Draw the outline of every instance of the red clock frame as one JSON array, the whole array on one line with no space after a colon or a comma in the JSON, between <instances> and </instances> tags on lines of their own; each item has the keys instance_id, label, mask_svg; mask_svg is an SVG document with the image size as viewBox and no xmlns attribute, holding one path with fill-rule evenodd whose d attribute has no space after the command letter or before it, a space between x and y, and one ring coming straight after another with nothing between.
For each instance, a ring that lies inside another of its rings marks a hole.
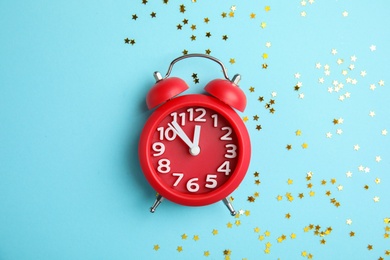
<instances>
[{"instance_id":1,"label":"red clock frame","mask_svg":"<svg viewBox=\"0 0 390 260\"><path fill-rule=\"evenodd\" d=\"M229 106L214 97L201 94L192 94L177 97L168 101L155 110L149 118L146 123L140 137L139 148L139 158L142 169L146 178L152 187L163 197L171 201L182 205L191 206L205 206L222 200L229 196L239 185L243 179L249 166L251 154L251 148L249 134L242 120L236 112ZM203 107L211 109L218 113L228 121L237 137L237 140L239 152L236 166L233 172L227 181L220 187L207 193L197 194L189 194L174 190L163 181L158 175L152 162L151 148L153 136L159 123L167 116L171 113L181 108L190 106Z\"/></svg>"}]
</instances>

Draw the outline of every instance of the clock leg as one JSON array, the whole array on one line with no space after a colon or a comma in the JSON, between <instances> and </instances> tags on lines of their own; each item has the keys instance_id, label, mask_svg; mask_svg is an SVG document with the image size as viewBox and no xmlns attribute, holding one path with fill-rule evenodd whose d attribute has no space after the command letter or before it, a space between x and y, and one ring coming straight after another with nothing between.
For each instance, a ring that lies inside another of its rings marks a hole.
<instances>
[{"instance_id":1,"label":"clock leg","mask_svg":"<svg viewBox=\"0 0 390 260\"><path fill-rule=\"evenodd\" d=\"M161 203L164 199L161 195L158 195L155 201L150 209L150 212L153 213L154 213L156 209Z\"/></svg>"},{"instance_id":2,"label":"clock leg","mask_svg":"<svg viewBox=\"0 0 390 260\"><path fill-rule=\"evenodd\" d=\"M223 202L226 206L230 212L232 216L235 216L236 215L236 211L234 210L233 206L228 200L228 198L226 198L222 200Z\"/></svg>"}]
</instances>

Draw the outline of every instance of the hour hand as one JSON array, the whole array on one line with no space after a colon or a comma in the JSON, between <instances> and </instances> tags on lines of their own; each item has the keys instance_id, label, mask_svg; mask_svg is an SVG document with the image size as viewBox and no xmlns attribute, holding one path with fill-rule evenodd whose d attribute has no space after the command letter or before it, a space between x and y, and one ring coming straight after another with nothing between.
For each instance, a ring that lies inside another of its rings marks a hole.
<instances>
[{"instance_id":1,"label":"hour hand","mask_svg":"<svg viewBox=\"0 0 390 260\"><path fill-rule=\"evenodd\" d=\"M184 131L176 121L172 121L171 123L168 123L168 127L169 125L181 139L187 144L189 148L193 147L193 143L191 141L185 133Z\"/></svg>"},{"instance_id":2,"label":"hour hand","mask_svg":"<svg viewBox=\"0 0 390 260\"><path fill-rule=\"evenodd\" d=\"M168 123L168 127L169 125L175 132L187 145L190 148L189 151L191 155L196 156L200 153L199 143L200 135L200 130L201 126L197 125L195 127L194 131L194 135L193 142L191 141L185 133L184 131L176 121L172 121L171 123Z\"/></svg>"}]
</instances>

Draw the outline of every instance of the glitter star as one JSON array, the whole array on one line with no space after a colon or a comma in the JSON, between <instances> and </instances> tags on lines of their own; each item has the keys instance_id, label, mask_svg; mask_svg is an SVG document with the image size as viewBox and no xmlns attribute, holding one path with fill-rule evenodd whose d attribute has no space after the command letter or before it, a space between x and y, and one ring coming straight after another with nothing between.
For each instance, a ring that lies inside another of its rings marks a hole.
<instances>
[{"instance_id":1,"label":"glitter star","mask_svg":"<svg viewBox=\"0 0 390 260\"><path fill-rule=\"evenodd\" d=\"M208 38L212 37L211 36L211 33L210 32L206 32L205 36Z\"/></svg>"},{"instance_id":2,"label":"glitter star","mask_svg":"<svg viewBox=\"0 0 390 260\"><path fill-rule=\"evenodd\" d=\"M235 59L233 58L232 57L229 61L229 63L234 64L235 63Z\"/></svg>"},{"instance_id":3,"label":"glitter star","mask_svg":"<svg viewBox=\"0 0 390 260\"><path fill-rule=\"evenodd\" d=\"M185 5L181 4L180 7L180 11L181 13L185 13L186 9L185 11Z\"/></svg>"},{"instance_id":4,"label":"glitter star","mask_svg":"<svg viewBox=\"0 0 390 260\"><path fill-rule=\"evenodd\" d=\"M157 244L153 246L153 249L156 251L158 251L160 248L158 244Z\"/></svg>"},{"instance_id":5,"label":"glitter star","mask_svg":"<svg viewBox=\"0 0 390 260\"><path fill-rule=\"evenodd\" d=\"M250 19L254 19L256 16L256 14L255 13L251 13L250 15Z\"/></svg>"},{"instance_id":6,"label":"glitter star","mask_svg":"<svg viewBox=\"0 0 390 260\"><path fill-rule=\"evenodd\" d=\"M361 148L360 147L357 143L355 146L354 144L354 150L357 151Z\"/></svg>"},{"instance_id":7,"label":"glitter star","mask_svg":"<svg viewBox=\"0 0 390 260\"><path fill-rule=\"evenodd\" d=\"M307 149L308 148L308 144L307 143L303 143L302 146L303 149Z\"/></svg>"},{"instance_id":8,"label":"glitter star","mask_svg":"<svg viewBox=\"0 0 390 260\"><path fill-rule=\"evenodd\" d=\"M135 14L133 14L132 17L133 20L137 20L138 16Z\"/></svg>"},{"instance_id":9,"label":"glitter star","mask_svg":"<svg viewBox=\"0 0 390 260\"><path fill-rule=\"evenodd\" d=\"M292 149L292 145L290 144L289 143L286 147L287 150L291 150Z\"/></svg>"},{"instance_id":10,"label":"glitter star","mask_svg":"<svg viewBox=\"0 0 390 260\"><path fill-rule=\"evenodd\" d=\"M177 249L175 249L179 252L182 252L183 250L182 246L177 246Z\"/></svg>"},{"instance_id":11,"label":"glitter star","mask_svg":"<svg viewBox=\"0 0 390 260\"><path fill-rule=\"evenodd\" d=\"M157 13L153 12L150 14L151 18L156 18L156 14Z\"/></svg>"},{"instance_id":12,"label":"glitter star","mask_svg":"<svg viewBox=\"0 0 390 260\"><path fill-rule=\"evenodd\" d=\"M214 229L213 228L212 233L213 235L217 235L218 234L218 230Z\"/></svg>"},{"instance_id":13,"label":"glitter star","mask_svg":"<svg viewBox=\"0 0 390 260\"><path fill-rule=\"evenodd\" d=\"M260 27L263 29L265 29L267 25L266 22L261 22Z\"/></svg>"},{"instance_id":14,"label":"glitter star","mask_svg":"<svg viewBox=\"0 0 390 260\"><path fill-rule=\"evenodd\" d=\"M199 240L199 236L198 235L194 235L193 238L194 241L198 241Z\"/></svg>"},{"instance_id":15,"label":"glitter star","mask_svg":"<svg viewBox=\"0 0 390 260\"><path fill-rule=\"evenodd\" d=\"M271 10L270 6L265 6L265 8L264 8L266 12L269 12Z\"/></svg>"},{"instance_id":16,"label":"glitter star","mask_svg":"<svg viewBox=\"0 0 390 260\"><path fill-rule=\"evenodd\" d=\"M376 196L373 198L374 202L379 202L380 198L377 196Z\"/></svg>"},{"instance_id":17,"label":"glitter star","mask_svg":"<svg viewBox=\"0 0 390 260\"><path fill-rule=\"evenodd\" d=\"M250 202L254 202L255 200L256 199L252 196L248 196L248 199L246 199Z\"/></svg>"},{"instance_id":18,"label":"glitter star","mask_svg":"<svg viewBox=\"0 0 390 260\"><path fill-rule=\"evenodd\" d=\"M186 234L182 234L181 237L183 240L186 240L188 236Z\"/></svg>"},{"instance_id":19,"label":"glitter star","mask_svg":"<svg viewBox=\"0 0 390 260\"><path fill-rule=\"evenodd\" d=\"M228 36L226 35L224 35L223 34L222 39L226 41L228 38Z\"/></svg>"},{"instance_id":20,"label":"glitter star","mask_svg":"<svg viewBox=\"0 0 390 260\"><path fill-rule=\"evenodd\" d=\"M207 24L210 20L207 16L205 19L204 17L204 22Z\"/></svg>"},{"instance_id":21,"label":"glitter star","mask_svg":"<svg viewBox=\"0 0 390 260\"><path fill-rule=\"evenodd\" d=\"M376 45L372 45L369 47L372 52L375 51L376 51Z\"/></svg>"}]
</instances>

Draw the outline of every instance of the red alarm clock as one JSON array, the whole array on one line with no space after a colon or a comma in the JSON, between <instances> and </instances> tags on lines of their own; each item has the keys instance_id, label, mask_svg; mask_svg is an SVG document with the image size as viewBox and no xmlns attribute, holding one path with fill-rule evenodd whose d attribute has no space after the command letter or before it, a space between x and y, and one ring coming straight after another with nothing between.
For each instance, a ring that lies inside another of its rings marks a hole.
<instances>
[{"instance_id":1,"label":"red alarm clock","mask_svg":"<svg viewBox=\"0 0 390 260\"><path fill-rule=\"evenodd\" d=\"M241 118L234 110L244 111L246 104L246 97L242 90L237 85L240 79L240 75L235 75L231 81L228 77L225 68L222 62L212 56L201 54L188 54L180 57L172 61L164 79L158 71L154 73L156 82L147 95L146 102L149 109L157 108L147 121L141 133L139 145L139 158L142 170L148 182L158 193L156 200L150 210L153 213L164 198L179 204L189 206L205 206L219 201L223 201L232 215L237 214L227 198L239 185L244 178L250 162L251 150L249 134ZM200 94L179 95L190 87L181 79L176 77L169 77L174 64L180 60L193 57L200 57L209 59L221 65L225 78L212 80L205 87L205 91L210 95Z\"/></svg>"}]
</instances>

